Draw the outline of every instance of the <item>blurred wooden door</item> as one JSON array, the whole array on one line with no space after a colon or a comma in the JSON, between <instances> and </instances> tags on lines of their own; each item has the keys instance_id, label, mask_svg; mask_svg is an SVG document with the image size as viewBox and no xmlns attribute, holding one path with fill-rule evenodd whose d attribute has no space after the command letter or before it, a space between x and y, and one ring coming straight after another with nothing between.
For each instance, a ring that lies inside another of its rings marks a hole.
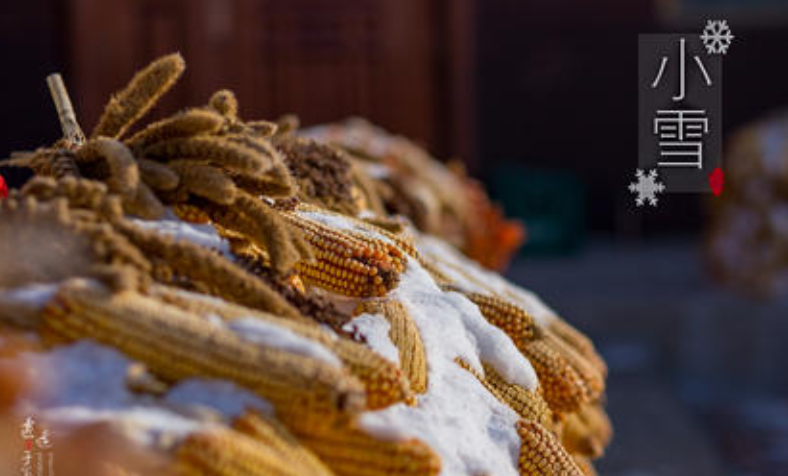
<instances>
[{"instance_id":1,"label":"blurred wooden door","mask_svg":"<svg viewBox=\"0 0 788 476\"><path fill-rule=\"evenodd\" d=\"M285 113L297 113L305 124L337 120L352 115L362 115L392 130L422 141L439 154L471 154L472 75L471 20L470 0L67 0L73 89L81 120L87 129L95 123L108 96L123 85L138 68L159 55L176 50L184 55L189 69L175 91L164 102L168 109L205 103L212 92L224 86L237 91L243 116L254 118L273 118Z\"/></svg>"}]
</instances>

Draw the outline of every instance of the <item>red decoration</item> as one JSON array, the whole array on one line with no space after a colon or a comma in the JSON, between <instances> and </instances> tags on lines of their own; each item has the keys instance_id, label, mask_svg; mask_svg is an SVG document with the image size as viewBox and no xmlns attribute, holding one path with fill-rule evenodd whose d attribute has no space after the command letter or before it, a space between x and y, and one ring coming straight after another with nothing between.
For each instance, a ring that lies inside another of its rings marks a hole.
<instances>
[{"instance_id":1,"label":"red decoration","mask_svg":"<svg viewBox=\"0 0 788 476\"><path fill-rule=\"evenodd\" d=\"M722 193L724 184L724 174L718 166L709 176L709 184L714 195L718 196Z\"/></svg>"},{"instance_id":2,"label":"red decoration","mask_svg":"<svg viewBox=\"0 0 788 476\"><path fill-rule=\"evenodd\" d=\"M8 194L8 188L2 175L0 175L0 199L4 199L7 198Z\"/></svg>"}]
</instances>

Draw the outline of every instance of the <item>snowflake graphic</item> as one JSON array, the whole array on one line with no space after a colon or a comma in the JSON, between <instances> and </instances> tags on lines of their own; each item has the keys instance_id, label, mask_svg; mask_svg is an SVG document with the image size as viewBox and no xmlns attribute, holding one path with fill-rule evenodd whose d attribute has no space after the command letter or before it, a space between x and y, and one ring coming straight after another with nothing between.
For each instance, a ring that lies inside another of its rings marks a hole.
<instances>
[{"instance_id":1,"label":"snowflake graphic","mask_svg":"<svg viewBox=\"0 0 788 476\"><path fill-rule=\"evenodd\" d=\"M708 20L702 35L700 37L706 49L708 54L726 54L729 47L735 37L728 26L727 21L723 20Z\"/></svg>"},{"instance_id":2,"label":"snowflake graphic","mask_svg":"<svg viewBox=\"0 0 788 476\"><path fill-rule=\"evenodd\" d=\"M637 206L641 207L647 202L652 206L656 207L658 202L657 194L664 192L665 188L664 184L659 181L656 169L652 169L646 174L642 169L637 169L636 174L637 182L630 183L629 188L630 192L638 194L635 200Z\"/></svg>"}]
</instances>

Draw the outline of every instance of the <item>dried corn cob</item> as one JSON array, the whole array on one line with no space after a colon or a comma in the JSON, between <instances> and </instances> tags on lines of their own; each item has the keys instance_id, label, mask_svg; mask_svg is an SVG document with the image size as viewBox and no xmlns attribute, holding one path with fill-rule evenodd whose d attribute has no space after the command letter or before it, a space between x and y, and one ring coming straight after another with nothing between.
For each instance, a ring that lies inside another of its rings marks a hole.
<instances>
[{"instance_id":1,"label":"dried corn cob","mask_svg":"<svg viewBox=\"0 0 788 476\"><path fill-rule=\"evenodd\" d=\"M484 316L490 323L504 331L518 347L524 345L534 338L534 324L533 319L526 311L515 305L496 296L473 292L464 292L454 288L448 288L451 290L460 292L476 305Z\"/></svg>"},{"instance_id":2,"label":"dried corn cob","mask_svg":"<svg viewBox=\"0 0 788 476\"><path fill-rule=\"evenodd\" d=\"M527 420L520 420L517 424L517 431L522 440L519 459L519 470L521 475L526 476L583 476L583 472L562 446L554 434L538 423Z\"/></svg>"},{"instance_id":3,"label":"dried corn cob","mask_svg":"<svg viewBox=\"0 0 788 476\"><path fill-rule=\"evenodd\" d=\"M573 457L577 465L581 470L584 476L599 476L595 469L591 460L588 458L583 457L578 455L574 455Z\"/></svg>"},{"instance_id":4,"label":"dried corn cob","mask_svg":"<svg viewBox=\"0 0 788 476\"><path fill-rule=\"evenodd\" d=\"M103 136L118 138L132 125L148 111L175 83L185 69L185 64L180 54L171 54L158 59L136 74L127 86L110 100L92 134L93 138Z\"/></svg>"},{"instance_id":5,"label":"dried corn cob","mask_svg":"<svg viewBox=\"0 0 788 476\"><path fill-rule=\"evenodd\" d=\"M604 447L601 441L597 439L590 429L587 424L577 413L564 415L563 419L560 437L563 445L570 453L592 458L600 457L603 453Z\"/></svg>"},{"instance_id":6,"label":"dried corn cob","mask_svg":"<svg viewBox=\"0 0 788 476\"><path fill-rule=\"evenodd\" d=\"M476 377L483 386L495 397L518 413L521 417L538 423L547 428L553 428L553 415L548 404L541 395L541 390L531 391L516 385L506 382L490 365L483 363L485 374L483 375L458 357L455 362Z\"/></svg>"},{"instance_id":7,"label":"dried corn cob","mask_svg":"<svg viewBox=\"0 0 788 476\"><path fill-rule=\"evenodd\" d=\"M273 418L252 412L247 412L233 422L233 429L250 437L268 448L289 463L289 467L293 468L298 475L329 475L333 474L316 456L307 449L280 423Z\"/></svg>"},{"instance_id":8,"label":"dried corn cob","mask_svg":"<svg viewBox=\"0 0 788 476\"><path fill-rule=\"evenodd\" d=\"M604 361L597 352L594 345L591 340L564 320L559 318L555 318L548 324L547 329L569 345L583 356L587 361L591 363L604 378L607 374L607 367Z\"/></svg>"},{"instance_id":9,"label":"dried corn cob","mask_svg":"<svg viewBox=\"0 0 788 476\"><path fill-rule=\"evenodd\" d=\"M133 150L144 150L147 146L170 139L188 137L201 134L209 134L218 132L224 121L220 115L206 109L190 109L149 125L124 142Z\"/></svg>"},{"instance_id":10,"label":"dried corn cob","mask_svg":"<svg viewBox=\"0 0 788 476\"><path fill-rule=\"evenodd\" d=\"M400 360L400 366L410 383L411 390L417 394L423 394L427 389L427 363L423 343L418 328L402 303L398 301L388 300L375 302L369 301L361 304L360 312L381 313L386 318L390 325L389 337L397 348Z\"/></svg>"},{"instance_id":11,"label":"dried corn cob","mask_svg":"<svg viewBox=\"0 0 788 476\"><path fill-rule=\"evenodd\" d=\"M605 387L604 376L598 372L597 368L577 352L565 342L554 335L548 330L544 330L542 334L542 339L544 343L552 348L567 362L571 365L582 380L587 389L588 397L592 402L596 400L603 394Z\"/></svg>"},{"instance_id":12,"label":"dried corn cob","mask_svg":"<svg viewBox=\"0 0 788 476\"><path fill-rule=\"evenodd\" d=\"M63 288L54 302L49 304L44 312L43 335L58 340L71 341L88 338L113 347L144 363L151 372L167 383L193 377L228 379L255 392L272 403L281 414L297 414L313 425L329 424L339 418L358 412L363 406L363 387L343 369L339 369L316 359L271 348L262 347L243 340L228 329L214 325L192 314L135 293L110 294L105 291L80 283L73 283Z\"/></svg>"},{"instance_id":13,"label":"dried corn cob","mask_svg":"<svg viewBox=\"0 0 788 476\"><path fill-rule=\"evenodd\" d=\"M215 428L190 434L179 446L176 451L175 473L180 476L330 476L330 470L316 466L309 472L304 466L296 465L275 449L247 435L226 428Z\"/></svg>"},{"instance_id":14,"label":"dried corn cob","mask_svg":"<svg viewBox=\"0 0 788 476\"><path fill-rule=\"evenodd\" d=\"M593 404L582 407L578 415L580 419L584 422L589 431L599 443L603 449L607 447L613 436L613 428L610 420L601 403L598 402Z\"/></svg>"},{"instance_id":15,"label":"dried corn cob","mask_svg":"<svg viewBox=\"0 0 788 476\"><path fill-rule=\"evenodd\" d=\"M399 283L399 274L405 269L404 253L396 246L382 240L376 240L366 237L362 239L305 217L294 211L283 211L282 215L297 228L303 232L307 240L315 249L316 263L299 262L296 268L306 282L340 294L361 297L383 296Z\"/></svg>"},{"instance_id":16,"label":"dried corn cob","mask_svg":"<svg viewBox=\"0 0 788 476\"><path fill-rule=\"evenodd\" d=\"M305 446L314 452L338 476L392 476L401 475L416 476L437 475L441 469L441 461L431 448L419 440L411 439L400 441L387 441L379 440L361 430L352 421L347 425L308 432L300 431L298 422L287 421L287 423Z\"/></svg>"},{"instance_id":17,"label":"dried corn cob","mask_svg":"<svg viewBox=\"0 0 788 476\"><path fill-rule=\"evenodd\" d=\"M529 343L520 349L530 362L537 374L540 385L543 390L545 399L554 413L559 414L572 413L578 410L580 406L591 401L591 394L584 381L573 367L554 349L542 340L538 339Z\"/></svg>"},{"instance_id":18,"label":"dried corn cob","mask_svg":"<svg viewBox=\"0 0 788 476\"><path fill-rule=\"evenodd\" d=\"M395 403L411 399L412 395L407 378L397 365L393 364L364 345L344 338L339 338L325 331L312 321L305 319L287 319L229 303L220 302L192 293L188 294L157 285L150 290L154 295L167 302L189 311L203 316L214 315L226 320L233 320L241 318L255 318L288 329L301 336L320 343L338 357L354 377L358 378L365 387L367 408L372 410L384 408Z\"/></svg>"}]
</instances>

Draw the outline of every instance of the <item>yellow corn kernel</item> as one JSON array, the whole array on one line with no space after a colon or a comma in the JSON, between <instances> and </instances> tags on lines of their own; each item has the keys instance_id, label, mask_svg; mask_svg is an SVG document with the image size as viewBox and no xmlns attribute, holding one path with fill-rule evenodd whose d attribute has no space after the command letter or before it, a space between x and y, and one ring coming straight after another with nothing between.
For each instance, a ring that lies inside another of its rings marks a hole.
<instances>
[{"instance_id":1,"label":"yellow corn kernel","mask_svg":"<svg viewBox=\"0 0 788 476\"><path fill-rule=\"evenodd\" d=\"M428 388L427 362L423 344L418 328L402 303L398 301L387 300L376 302L369 301L361 305L360 312L380 313L386 318L390 325L389 337L397 348L400 360L400 367L409 381L411 390L417 394L423 394Z\"/></svg>"},{"instance_id":2,"label":"yellow corn kernel","mask_svg":"<svg viewBox=\"0 0 788 476\"><path fill-rule=\"evenodd\" d=\"M252 437L230 429L219 427L190 434L176 449L174 468L176 474L180 476L191 476L195 475L214 476L331 476L330 470L316 466L307 471L306 467L298 465L272 447Z\"/></svg>"},{"instance_id":3,"label":"yellow corn kernel","mask_svg":"<svg viewBox=\"0 0 788 476\"><path fill-rule=\"evenodd\" d=\"M553 415L548 404L541 395L541 390L530 391L517 385L506 382L490 365L483 363L484 375L481 374L461 359L454 360L464 369L473 374L488 391L499 400L511 408L523 418L536 422L548 428L553 428Z\"/></svg>"},{"instance_id":4,"label":"yellow corn kernel","mask_svg":"<svg viewBox=\"0 0 788 476\"><path fill-rule=\"evenodd\" d=\"M538 423L527 420L520 420L517 424L517 430L522 441L518 463L520 476L583 476L582 470L577 465L573 459L562 446L554 434Z\"/></svg>"},{"instance_id":5,"label":"yellow corn kernel","mask_svg":"<svg viewBox=\"0 0 788 476\"><path fill-rule=\"evenodd\" d=\"M287 428L275 419L255 412L246 412L233 422L233 429L250 437L262 444L288 462L290 467L297 470L296 474L329 475L334 474L318 458L293 436Z\"/></svg>"},{"instance_id":6,"label":"yellow corn kernel","mask_svg":"<svg viewBox=\"0 0 788 476\"><path fill-rule=\"evenodd\" d=\"M548 330L544 330L542 338L545 344L552 348L567 362L571 365L583 382L588 391L588 398L593 401L598 399L604 391L605 387L604 375L600 374L597 368L577 352L565 342L553 334Z\"/></svg>"},{"instance_id":7,"label":"yellow corn kernel","mask_svg":"<svg viewBox=\"0 0 788 476\"><path fill-rule=\"evenodd\" d=\"M393 244L370 238L362 239L345 232L306 218L293 211L283 211L282 215L293 225L302 231L306 239L315 251L315 262L299 262L295 267L307 284L315 285L336 293L353 297L380 297L385 295L399 283L399 277L405 266L405 258L403 252Z\"/></svg>"},{"instance_id":8,"label":"yellow corn kernel","mask_svg":"<svg viewBox=\"0 0 788 476\"><path fill-rule=\"evenodd\" d=\"M605 362L597 352L592 341L568 323L562 319L556 318L551 321L548 326L548 330L568 344L579 353L596 368L603 378L607 376L607 367Z\"/></svg>"},{"instance_id":9,"label":"yellow corn kernel","mask_svg":"<svg viewBox=\"0 0 788 476\"><path fill-rule=\"evenodd\" d=\"M524 310L517 306L505 300L495 296L474 292L463 292L464 295L477 306L487 321L504 331L518 347L533 339L535 335L533 318Z\"/></svg>"},{"instance_id":10,"label":"yellow corn kernel","mask_svg":"<svg viewBox=\"0 0 788 476\"><path fill-rule=\"evenodd\" d=\"M554 413L561 414L576 412L582 405L591 401L590 392L583 380L573 367L554 349L542 340L538 339L529 343L520 349L530 362L538 376L540 385L543 390L545 399Z\"/></svg>"},{"instance_id":11,"label":"yellow corn kernel","mask_svg":"<svg viewBox=\"0 0 788 476\"><path fill-rule=\"evenodd\" d=\"M324 429L320 431L302 432L297 427L297 422L285 422L292 428L296 427L293 431L303 444L313 451L338 476L430 476L440 474L441 464L439 456L426 444L416 439L410 439L399 441L389 441L379 440L359 429L352 421L347 425Z\"/></svg>"}]
</instances>

